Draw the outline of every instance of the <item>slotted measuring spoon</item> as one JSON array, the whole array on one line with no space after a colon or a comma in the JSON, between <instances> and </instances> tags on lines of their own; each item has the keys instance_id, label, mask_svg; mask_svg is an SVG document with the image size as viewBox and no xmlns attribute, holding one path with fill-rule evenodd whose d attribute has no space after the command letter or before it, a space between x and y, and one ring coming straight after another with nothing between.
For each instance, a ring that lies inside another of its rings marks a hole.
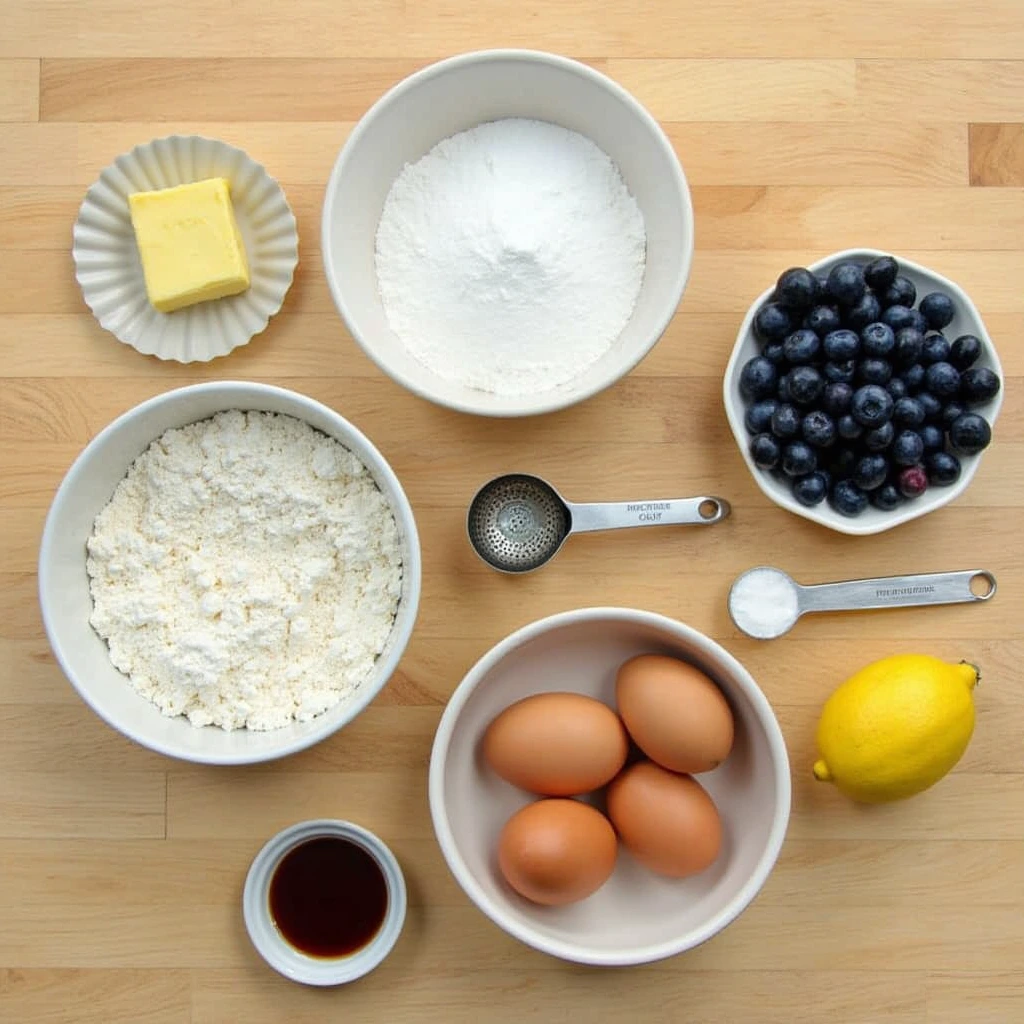
<instances>
[{"instance_id":1,"label":"slotted measuring spoon","mask_svg":"<svg viewBox=\"0 0 1024 1024\"><path fill-rule=\"evenodd\" d=\"M467 517L467 531L473 548L482 560L498 571L516 574L536 570L551 560L571 534L623 528L671 525L711 525L730 515L730 505L724 499L710 496L630 502L590 503L569 503L545 480L528 474L507 474L491 480L478 491L470 504Z\"/></svg>"},{"instance_id":2,"label":"slotted measuring spoon","mask_svg":"<svg viewBox=\"0 0 1024 1024\"><path fill-rule=\"evenodd\" d=\"M990 571L977 569L962 571L861 579L814 585L799 585L786 573L773 567L761 566L745 572L734 581L729 596L729 612L736 626L746 634L757 639L774 639L787 633L804 613L948 604L989 600L996 593L996 579ZM980 579L987 586L986 593L975 593L971 584Z\"/></svg>"}]
</instances>

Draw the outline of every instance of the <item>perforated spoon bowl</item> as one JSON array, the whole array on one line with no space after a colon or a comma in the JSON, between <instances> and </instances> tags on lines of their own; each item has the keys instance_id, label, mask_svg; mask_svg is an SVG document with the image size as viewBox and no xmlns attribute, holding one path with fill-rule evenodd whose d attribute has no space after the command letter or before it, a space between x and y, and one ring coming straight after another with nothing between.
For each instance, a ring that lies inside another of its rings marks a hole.
<instances>
[{"instance_id":1,"label":"perforated spoon bowl","mask_svg":"<svg viewBox=\"0 0 1024 1024\"><path fill-rule=\"evenodd\" d=\"M592 503L569 503L545 480L528 474L507 474L491 480L478 491L470 504L467 517L467 531L473 548L482 560L498 571L515 574L533 571L551 560L571 534L621 528L669 525L709 525L720 521L730 514L730 506L723 498L709 496L630 502Z\"/></svg>"},{"instance_id":2,"label":"perforated spoon bowl","mask_svg":"<svg viewBox=\"0 0 1024 1024\"><path fill-rule=\"evenodd\" d=\"M736 626L746 634L757 639L772 639L786 634L802 615L809 612L859 610L983 601L990 599L996 592L996 579L990 571L977 569L962 571L861 579L806 586L797 584L789 575L774 567L761 566L745 572L734 581L729 597L729 612ZM978 595L971 586L979 578L987 585L987 591Z\"/></svg>"}]
</instances>

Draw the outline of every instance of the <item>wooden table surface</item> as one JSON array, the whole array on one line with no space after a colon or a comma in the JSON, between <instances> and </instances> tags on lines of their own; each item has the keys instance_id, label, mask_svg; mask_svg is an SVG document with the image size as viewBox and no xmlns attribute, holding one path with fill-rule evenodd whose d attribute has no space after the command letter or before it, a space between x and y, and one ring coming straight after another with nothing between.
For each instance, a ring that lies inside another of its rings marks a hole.
<instances>
[{"instance_id":1,"label":"wooden table surface","mask_svg":"<svg viewBox=\"0 0 1024 1024\"><path fill-rule=\"evenodd\" d=\"M605 0L298 0L292 3L129 0L4 0L0 7L0 733L0 1021L191 1024L329 1021L459 1024L583 1022L1005 1024L1024 1022L1024 625L1024 551L1018 530L1024 503L1024 7L1019 0L748 0L613 2ZM334 406L375 439L407 488L420 523L425 569L421 614L405 660L384 694L347 730L306 753L263 769L212 769L168 762L109 731L78 699L51 658L37 611L34 574L41 522L56 485L81 447L118 413L168 388L207 378L250 378L296 388ZM440 56L500 44L549 49L592 62L630 89L666 127L691 182L697 214L695 267L679 313L658 347L629 378L578 408L527 422L496 423L450 413L412 397L379 373L348 337L331 305L318 252L318 213L329 167L352 125L387 86ZM446 699L475 658L513 629L550 612L599 603L639 606L677 617L721 640L758 678L778 712L792 754L795 807L779 865L755 905L722 935L694 952L641 970L603 971L573 967L520 946L480 915L449 876L432 834L425 792L431 737ZM1008 392L993 446L968 493L952 507L874 539L849 538L820 529L769 504L748 476L724 422L719 379L745 306L782 269L854 244L884 248L936 267L972 293L1002 354ZM301 267L282 314L248 347L205 366L160 365L106 336L81 302L69 253L71 226L85 188L120 151L171 131L197 131L242 146L282 181L300 222ZM252 855L277 828L312 815L348 817L382 834L406 868L412 902L405 932L387 964L345 990L309 991L277 977L249 947L240 916L240 886ZM960 766L934 790L900 806L860 809L812 781L813 729L823 697L852 670L880 655L913 650L982 664L978 731ZM635 532L574 540L549 569L520 580L497 576L475 561L463 536L464 507L479 482L511 467L539 472L578 500L708 492L730 497L735 515L714 529ZM989 605L818 617L773 644L741 639L725 613L726 588L740 571L768 560L805 580L983 566L998 574L999 596Z\"/></svg>"}]
</instances>

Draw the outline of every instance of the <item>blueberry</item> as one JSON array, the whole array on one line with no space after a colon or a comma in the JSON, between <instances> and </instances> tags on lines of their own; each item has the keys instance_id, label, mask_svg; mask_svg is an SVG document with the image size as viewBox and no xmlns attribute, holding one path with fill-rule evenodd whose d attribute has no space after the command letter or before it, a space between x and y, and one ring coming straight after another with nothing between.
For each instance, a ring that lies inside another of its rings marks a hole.
<instances>
[{"instance_id":1,"label":"blueberry","mask_svg":"<svg viewBox=\"0 0 1024 1024\"><path fill-rule=\"evenodd\" d=\"M790 364L796 365L813 363L819 355L822 347L821 338L811 329L800 329L787 336L784 342L784 355Z\"/></svg>"},{"instance_id":2,"label":"blueberry","mask_svg":"<svg viewBox=\"0 0 1024 1024\"><path fill-rule=\"evenodd\" d=\"M897 304L888 307L882 312L881 321L891 327L894 332L907 327L914 326L915 319L912 315L912 310L906 306Z\"/></svg>"},{"instance_id":3,"label":"blueberry","mask_svg":"<svg viewBox=\"0 0 1024 1024\"><path fill-rule=\"evenodd\" d=\"M925 460L925 467L929 483L938 486L948 486L954 483L959 479L961 472L961 463L955 455L940 450L930 453Z\"/></svg>"},{"instance_id":4,"label":"blueberry","mask_svg":"<svg viewBox=\"0 0 1024 1024\"><path fill-rule=\"evenodd\" d=\"M770 430L772 416L780 403L774 398L769 398L756 401L747 408L744 420L746 428L751 434L759 434Z\"/></svg>"},{"instance_id":5,"label":"blueberry","mask_svg":"<svg viewBox=\"0 0 1024 1024\"><path fill-rule=\"evenodd\" d=\"M925 386L930 393L941 399L953 397L959 391L961 382L960 373L949 362L936 362L926 367Z\"/></svg>"},{"instance_id":6,"label":"blueberry","mask_svg":"<svg viewBox=\"0 0 1024 1024\"><path fill-rule=\"evenodd\" d=\"M826 304L830 301L827 287L827 275L816 273L815 276L817 284L817 304Z\"/></svg>"},{"instance_id":7,"label":"blueberry","mask_svg":"<svg viewBox=\"0 0 1024 1024\"><path fill-rule=\"evenodd\" d=\"M851 384L854 381L856 373L856 362L852 359L838 362L827 362L824 366L823 370L826 380L830 382L843 383Z\"/></svg>"},{"instance_id":8,"label":"blueberry","mask_svg":"<svg viewBox=\"0 0 1024 1024\"><path fill-rule=\"evenodd\" d=\"M890 449L889 456L895 464L903 466L915 465L921 460L924 454L924 443L921 437L917 432L910 430L903 430L895 436Z\"/></svg>"},{"instance_id":9,"label":"blueberry","mask_svg":"<svg viewBox=\"0 0 1024 1024\"><path fill-rule=\"evenodd\" d=\"M982 347L980 339L973 335L961 335L952 343L949 361L958 369L962 371L973 365L981 355Z\"/></svg>"},{"instance_id":10,"label":"blueberry","mask_svg":"<svg viewBox=\"0 0 1024 1024\"><path fill-rule=\"evenodd\" d=\"M907 387L909 393L913 393L917 391L923 386L925 374L925 367L919 363L916 363L900 371L899 375Z\"/></svg>"},{"instance_id":11,"label":"blueberry","mask_svg":"<svg viewBox=\"0 0 1024 1024\"><path fill-rule=\"evenodd\" d=\"M885 292L893 283L896 279L899 269L897 261L891 256L886 255L877 258L868 263L864 270L864 275L867 285L877 291Z\"/></svg>"},{"instance_id":12,"label":"blueberry","mask_svg":"<svg viewBox=\"0 0 1024 1024\"><path fill-rule=\"evenodd\" d=\"M818 293L818 285L815 276L805 268L791 268L781 274L776 284L775 293L779 302L788 307L795 309L802 309L812 305Z\"/></svg>"},{"instance_id":13,"label":"blueberry","mask_svg":"<svg viewBox=\"0 0 1024 1024\"><path fill-rule=\"evenodd\" d=\"M869 454L861 457L856 464L852 477L855 484L864 490L869 491L878 487L885 482L889 469L888 460L881 454Z\"/></svg>"},{"instance_id":14,"label":"blueberry","mask_svg":"<svg viewBox=\"0 0 1024 1024\"><path fill-rule=\"evenodd\" d=\"M927 320L919 310L911 309L910 325L918 330L923 334L927 334L930 329Z\"/></svg>"},{"instance_id":15,"label":"blueberry","mask_svg":"<svg viewBox=\"0 0 1024 1024\"><path fill-rule=\"evenodd\" d=\"M863 434L864 428L849 414L842 414L837 421L837 430L841 438L848 440L854 440L858 438Z\"/></svg>"},{"instance_id":16,"label":"blueberry","mask_svg":"<svg viewBox=\"0 0 1024 1024\"><path fill-rule=\"evenodd\" d=\"M863 269L860 265L850 262L843 262L832 268L828 275L826 286L829 296L841 305L847 307L851 307L858 303L866 289Z\"/></svg>"},{"instance_id":17,"label":"blueberry","mask_svg":"<svg viewBox=\"0 0 1024 1024\"><path fill-rule=\"evenodd\" d=\"M942 333L932 333L925 337L922 347L920 360L926 366L934 363L947 361L951 351L950 343Z\"/></svg>"},{"instance_id":18,"label":"blueberry","mask_svg":"<svg viewBox=\"0 0 1024 1024\"><path fill-rule=\"evenodd\" d=\"M887 384L891 376L892 368L888 360L875 358L861 360L858 366L857 376L861 383L883 385Z\"/></svg>"},{"instance_id":19,"label":"blueberry","mask_svg":"<svg viewBox=\"0 0 1024 1024\"><path fill-rule=\"evenodd\" d=\"M862 444L868 451L877 452L886 450L893 442L895 434L895 427L890 420L880 426L866 431L862 437Z\"/></svg>"},{"instance_id":20,"label":"blueberry","mask_svg":"<svg viewBox=\"0 0 1024 1024\"><path fill-rule=\"evenodd\" d=\"M1000 380L997 374L990 369L983 367L972 367L964 371L961 377L961 394L968 403L977 403L986 401L994 397L1000 390Z\"/></svg>"},{"instance_id":21,"label":"blueberry","mask_svg":"<svg viewBox=\"0 0 1024 1024\"><path fill-rule=\"evenodd\" d=\"M908 390L904 381L898 377L893 377L884 385L895 401L907 396Z\"/></svg>"},{"instance_id":22,"label":"blueberry","mask_svg":"<svg viewBox=\"0 0 1024 1024\"><path fill-rule=\"evenodd\" d=\"M780 341L773 341L765 344L762 350L762 356L767 359L779 368L781 373L786 365L786 361L784 347L784 343Z\"/></svg>"},{"instance_id":23,"label":"blueberry","mask_svg":"<svg viewBox=\"0 0 1024 1024\"><path fill-rule=\"evenodd\" d=\"M860 335L860 339L863 352L866 356L882 358L888 357L893 351L895 346L895 335L893 329L887 324L875 320L862 328Z\"/></svg>"},{"instance_id":24,"label":"blueberry","mask_svg":"<svg viewBox=\"0 0 1024 1024\"><path fill-rule=\"evenodd\" d=\"M789 312L780 303L768 302L759 309L755 315L753 322L753 327L756 337L763 342L780 341L792 331L792 324Z\"/></svg>"},{"instance_id":25,"label":"blueberry","mask_svg":"<svg viewBox=\"0 0 1024 1024\"><path fill-rule=\"evenodd\" d=\"M814 447L823 448L831 446L836 440L837 431L835 422L827 413L819 409L809 412L803 419L801 427L803 437L806 442Z\"/></svg>"},{"instance_id":26,"label":"blueberry","mask_svg":"<svg viewBox=\"0 0 1024 1024\"><path fill-rule=\"evenodd\" d=\"M967 406L955 400L947 402L944 406L940 417L940 421L942 428L947 430L958 417L968 411Z\"/></svg>"},{"instance_id":27,"label":"blueberry","mask_svg":"<svg viewBox=\"0 0 1024 1024\"><path fill-rule=\"evenodd\" d=\"M945 442L944 430L934 424L923 424L918 431L923 443L925 452L928 453L935 452L943 449Z\"/></svg>"},{"instance_id":28,"label":"blueberry","mask_svg":"<svg viewBox=\"0 0 1024 1024\"><path fill-rule=\"evenodd\" d=\"M870 428L878 427L890 419L893 411L894 403L893 399L885 389L875 384L867 384L857 389L854 393L852 401L852 415L861 425Z\"/></svg>"},{"instance_id":29,"label":"blueberry","mask_svg":"<svg viewBox=\"0 0 1024 1024\"><path fill-rule=\"evenodd\" d=\"M781 402L790 402L788 386L788 374L783 374L779 379L775 397Z\"/></svg>"},{"instance_id":30,"label":"blueberry","mask_svg":"<svg viewBox=\"0 0 1024 1024\"><path fill-rule=\"evenodd\" d=\"M881 305L878 299L872 291L866 290L858 302L849 308L846 312L846 322L852 328L859 330L871 323L877 321L881 314Z\"/></svg>"},{"instance_id":31,"label":"blueberry","mask_svg":"<svg viewBox=\"0 0 1024 1024\"><path fill-rule=\"evenodd\" d=\"M862 341L854 331L847 329L840 329L828 333L823 340L823 345L826 358L831 361L842 362L853 359L858 355Z\"/></svg>"},{"instance_id":32,"label":"blueberry","mask_svg":"<svg viewBox=\"0 0 1024 1024\"><path fill-rule=\"evenodd\" d=\"M897 276L880 297L883 307L898 305L912 308L916 300L916 288L910 280L903 276Z\"/></svg>"},{"instance_id":33,"label":"blueberry","mask_svg":"<svg viewBox=\"0 0 1024 1024\"><path fill-rule=\"evenodd\" d=\"M783 447L781 465L784 473L791 477L803 476L814 471L817 467L817 458L813 449L805 442L796 440L790 442Z\"/></svg>"},{"instance_id":34,"label":"blueberry","mask_svg":"<svg viewBox=\"0 0 1024 1024\"><path fill-rule=\"evenodd\" d=\"M904 397L895 402L892 416L893 422L900 427L915 428L922 425L925 421L925 410L919 399L912 397Z\"/></svg>"},{"instance_id":35,"label":"blueberry","mask_svg":"<svg viewBox=\"0 0 1024 1024\"><path fill-rule=\"evenodd\" d=\"M835 483L831 495L831 502L836 511L843 515L852 517L860 514L867 506L868 498L865 492L852 481L848 479L842 479Z\"/></svg>"},{"instance_id":36,"label":"blueberry","mask_svg":"<svg viewBox=\"0 0 1024 1024\"><path fill-rule=\"evenodd\" d=\"M979 415L972 413L965 413L956 419L949 428L949 438L951 446L959 453L971 455L976 454L986 448L991 440L991 429L987 421Z\"/></svg>"},{"instance_id":37,"label":"blueberry","mask_svg":"<svg viewBox=\"0 0 1024 1024\"><path fill-rule=\"evenodd\" d=\"M924 409L926 422L940 422L942 417L943 407L942 402L932 394L926 391L922 391L915 396Z\"/></svg>"},{"instance_id":38,"label":"blueberry","mask_svg":"<svg viewBox=\"0 0 1024 1024\"><path fill-rule=\"evenodd\" d=\"M844 447L838 450L829 463L829 470L837 480L846 479L850 477L857 463L857 455L852 449Z\"/></svg>"},{"instance_id":39,"label":"blueberry","mask_svg":"<svg viewBox=\"0 0 1024 1024\"><path fill-rule=\"evenodd\" d=\"M913 365L919 361L924 341L924 335L914 327L903 327L895 335L895 343L893 353L893 358L896 363L902 366Z\"/></svg>"},{"instance_id":40,"label":"blueberry","mask_svg":"<svg viewBox=\"0 0 1024 1024\"><path fill-rule=\"evenodd\" d=\"M922 466L911 466L904 469L899 473L897 485L901 494L907 498L915 498L924 493L928 486L928 478Z\"/></svg>"},{"instance_id":41,"label":"blueberry","mask_svg":"<svg viewBox=\"0 0 1024 1024\"><path fill-rule=\"evenodd\" d=\"M799 433L802 417L799 411L792 404L779 404L771 418L771 431L777 438L785 440L794 437Z\"/></svg>"},{"instance_id":42,"label":"blueberry","mask_svg":"<svg viewBox=\"0 0 1024 1024\"><path fill-rule=\"evenodd\" d=\"M926 320L930 328L940 330L949 324L955 316L955 307L949 296L942 292L932 292L923 297L917 307Z\"/></svg>"},{"instance_id":43,"label":"blueberry","mask_svg":"<svg viewBox=\"0 0 1024 1024\"><path fill-rule=\"evenodd\" d=\"M840 416L848 411L852 402L853 388L848 384L837 382L829 382L825 387L822 394L821 403L822 409L831 416L836 417Z\"/></svg>"},{"instance_id":44,"label":"blueberry","mask_svg":"<svg viewBox=\"0 0 1024 1024\"><path fill-rule=\"evenodd\" d=\"M841 327L841 321L837 309L833 306L821 304L813 307L804 318L802 325L805 329L813 330L821 337Z\"/></svg>"},{"instance_id":45,"label":"blueberry","mask_svg":"<svg viewBox=\"0 0 1024 1024\"><path fill-rule=\"evenodd\" d=\"M787 385L789 394L792 401L799 405L810 405L817 401L823 390L825 381L818 369L808 366L796 366L787 375Z\"/></svg>"},{"instance_id":46,"label":"blueberry","mask_svg":"<svg viewBox=\"0 0 1024 1024\"><path fill-rule=\"evenodd\" d=\"M756 399L769 397L775 393L778 383L779 376L777 367L769 360L762 356L755 356L746 362L741 371L739 384L741 393L748 399Z\"/></svg>"},{"instance_id":47,"label":"blueberry","mask_svg":"<svg viewBox=\"0 0 1024 1024\"><path fill-rule=\"evenodd\" d=\"M781 447L778 440L769 433L761 433L754 436L750 442L750 453L755 465L762 469L769 470L774 469L778 464L781 458Z\"/></svg>"},{"instance_id":48,"label":"blueberry","mask_svg":"<svg viewBox=\"0 0 1024 1024\"><path fill-rule=\"evenodd\" d=\"M798 478L793 481L792 492L797 501L803 505L810 507L820 504L827 496L828 484L826 474L819 471Z\"/></svg>"},{"instance_id":49,"label":"blueberry","mask_svg":"<svg viewBox=\"0 0 1024 1024\"><path fill-rule=\"evenodd\" d=\"M870 499L873 506L883 511L891 511L900 505L903 498L896 486L891 483L886 483L872 492Z\"/></svg>"}]
</instances>

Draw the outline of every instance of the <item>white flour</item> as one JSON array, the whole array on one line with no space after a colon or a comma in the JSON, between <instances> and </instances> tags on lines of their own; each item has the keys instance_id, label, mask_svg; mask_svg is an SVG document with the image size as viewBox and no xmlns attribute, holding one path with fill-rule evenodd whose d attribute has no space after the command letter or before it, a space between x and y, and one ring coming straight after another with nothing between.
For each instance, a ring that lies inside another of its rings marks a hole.
<instances>
[{"instance_id":1,"label":"white flour","mask_svg":"<svg viewBox=\"0 0 1024 1024\"><path fill-rule=\"evenodd\" d=\"M135 462L94 524L86 561L94 604L91 624L108 643L112 663L167 716L186 715L193 725L266 730L313 718L352 693L369 674L388 637L398 606L402 577L401 552L394 512L360 460L342 445L295 418L268 413L231 411L163 434Z\"/></svg>"},{"instance_id":2,"label":"white flour","mask_svg":"<svg viewBox=\"0 0 1024 1024\"><path fill-rule=\"evenodd\" d=\"M576 378L610 348L631 316L644 275L646 239L643 217L613 161L588 138L552 124L526 119L506 119L481 125L443 140L421 159L403 169L387 196L376 235L376 267L380 294L390 326L416 360L448 380L497 394L522 395L547 391Z\"/></svg>"}]
</instances>

